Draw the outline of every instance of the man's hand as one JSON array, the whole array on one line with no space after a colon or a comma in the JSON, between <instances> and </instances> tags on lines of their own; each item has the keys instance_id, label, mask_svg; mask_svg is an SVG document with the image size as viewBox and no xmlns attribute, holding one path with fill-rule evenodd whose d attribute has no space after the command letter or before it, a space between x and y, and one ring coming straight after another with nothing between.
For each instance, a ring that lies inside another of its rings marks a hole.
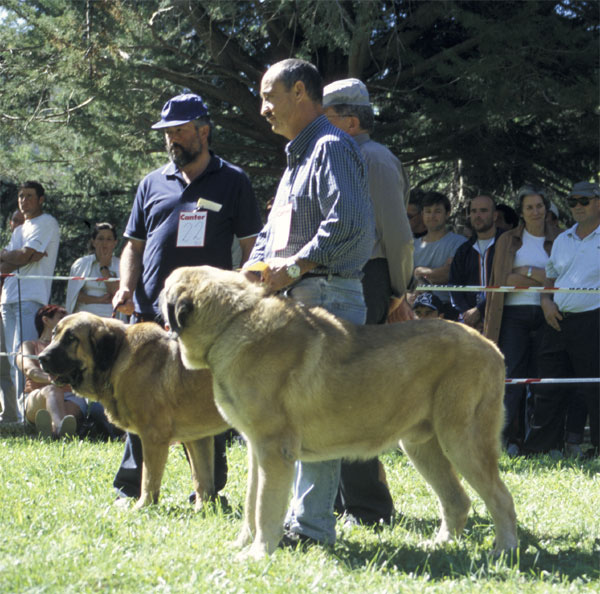
<instances>
[{"instance_id":1,"label":"man's hand","mask_svg":"<svg viewBox=\"0 0 600 594\"><path fill-rule=\"evenodd\" d=\"M287 274L287 267L291 262L290 260L283 258L272 258L266 261L267 267L261 272L261 280L268 293L273 293L281 290L291 285L295 281Z\"/></svg>"},{"instance_id":2,"label":"man's hand","mask_svg":"<svg viewBox=\"0 0 600 594\"><path fill-rule=\"evenodd\" d=\"M561 331L559 321L564 320L561 314L553 300L546 295L542 295L541 300L541 305L545 319L548 325L557 331Z\"/></svg>"},{"instance_id":3,"label":"man's hand","mask_svg":"<svg viewBox=\"0 0 600 594\"><path fill-rule=\"evenodd\" d=\"M471 327L478 329L480 325L481 319L481 315L477 307L473 307L463 313L463 317L464 323Z\"/></svg>"},{"instance_id":4,"label":"man's hand","mask_svg":"<svg viewBox=\"0 0 600 594\"><path fill-rule=\"evenodd\" d=\"M405 297L400 298L392 297L390 303L389 309L388 310L387 323L396 323L416 319L416 317L410 305Z\"/></svg>"},{"instance_id":5,"label":"man's hand","mask_svg":"<svg viewBox=\"0 0 600 594\"><path fill-rule=\"evenodd\" d=\"M115 294L112 300L113 309L126 315L130 315L134 313L134 306L131 292L126 289L119 289Z\"/></svg>"}]
</instances>

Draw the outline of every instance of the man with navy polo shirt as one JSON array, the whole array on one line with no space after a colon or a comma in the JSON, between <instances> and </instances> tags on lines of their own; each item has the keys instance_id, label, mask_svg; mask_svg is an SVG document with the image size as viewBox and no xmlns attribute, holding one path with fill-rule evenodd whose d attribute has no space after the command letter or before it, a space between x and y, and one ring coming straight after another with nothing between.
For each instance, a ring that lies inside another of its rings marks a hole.
<instances>
[{"instance_id":1,"label":"man with navy polo shirt","mask_svg":"<svg viewBox=\"0 0 600 594\"><path fill-rule=\"evenodd\" d=\"M189 93L175 96L164 105L160 120L151 128L164 131L166 147L172 162L147 175L139 185L125 233L127 241L121 256L119 289L113 299L113 307L127 315L132 315L134 321L155 321L161 324L158 301L165 279L177 267L189 265L208 265L228 269L232 267L231 246L235 235L239 240L243 262L248 258L262 224L258 207L249 179L242 170L217 156L210 150L211 126L207 108L200 96ZM139 438L129 433L124 457L113 484L122 497L139 497L141 477L142 452ZM215 462L216 486L218 490L224 486L226 475L224 444L215 443L222 448Z\"/></svg>"}]
</instances>

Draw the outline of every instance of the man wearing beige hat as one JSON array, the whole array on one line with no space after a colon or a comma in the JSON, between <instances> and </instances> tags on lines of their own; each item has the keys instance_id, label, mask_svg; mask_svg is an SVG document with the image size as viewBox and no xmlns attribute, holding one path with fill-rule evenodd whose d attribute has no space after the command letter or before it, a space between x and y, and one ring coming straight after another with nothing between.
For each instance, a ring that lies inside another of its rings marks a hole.
<instances>
[{"instance_id":1,"label":"man wearing beige hat","mask_svg":"<svg viewBox=\"0 0 600 594\"><path fill-rule=\"evenodd\" d=\"M364 276L362 282L367 311L366 324L382 324L386 322L389 310L397 305L406 293L412 276L413 260L413 238L406 210L409 192L409 181L400 161L384 146L372 140L369 135L374 126L374 115L367 88L361 80L351 78L336 81L323 88L323 106L327 117L333 124L350 135L359 146L368 168L369 189L375 213L377 238L371 257L363 269ZM376 458L365 462L343 462L337 507L353 519L366 524L373 524L390 521L393 510L393 502L386 484L384 470Z\"/></svg>"}]
</instances>

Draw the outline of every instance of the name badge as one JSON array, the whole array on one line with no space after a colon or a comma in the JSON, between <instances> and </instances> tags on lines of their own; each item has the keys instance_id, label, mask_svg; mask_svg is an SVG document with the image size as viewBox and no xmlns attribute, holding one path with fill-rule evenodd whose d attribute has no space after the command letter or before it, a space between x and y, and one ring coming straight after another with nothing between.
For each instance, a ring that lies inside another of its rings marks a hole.
<instances>
[{"instance_id":1,"label":"name badge","mask_svg":"<svg viewBox=\"0 0 600 594\"><path fill-rule=\"evenodd\" d=\"M274 208L270 214L270 218L274 236L273 245L273 251L278 251L283 249L287 246L289 238L291 224L292 210L293 210L291 201L287 204Z\"/></svg>"},{"instance_id":2,"label":"name badge","mask_svg":"<svg viewBox=\"0 0 600 594\"><path fill-rule=\"evenodd\" d=\"M179 220L176 247L204 247L205 243L206 225L208 213L204 210L199 212L181 212L179 215Z\"/></svg>"}]
</instances>

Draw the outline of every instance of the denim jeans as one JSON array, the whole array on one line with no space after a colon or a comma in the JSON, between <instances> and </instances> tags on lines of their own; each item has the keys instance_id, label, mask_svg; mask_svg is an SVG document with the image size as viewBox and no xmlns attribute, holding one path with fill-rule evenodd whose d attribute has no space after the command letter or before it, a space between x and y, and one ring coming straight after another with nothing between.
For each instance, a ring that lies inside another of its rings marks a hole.
<instances>
[{"instance_id":1,"label":"denim jeans","mask_svg":"<svg viewBox=\"0 0 600 594\"><path fill-rule=\"evenodd\" d=\"M545 323L541 307L533 305L504 306L498 345L505 357L506 369L506 377L511 379L518 378L538 377L538 370L537 366L543 328ZM508 443L517 443L521 445L526 433L526 386L521 384L506 385L504 401L506 414L506 420L503 433L503 442Z\"/></svg>"},{"instance_id":2,"label":"denim jeans","mask_svg":"<svg viewBox=\"0 0 600 594\"><path fill-rule=\"evenodd\" d=\"M22 302L3 304L1 306L1 313L6 343L7 352L18 352L22 342L28 340L36 340L38 335L35 325L35 315L39 309L43 304L32 301L22 301ZM19 406L19 416L22 420L23 410L23 392L25 383L23 375L16 366L15 360L15 356L11 356L10 359L12 377Z\"/></svg>"},{"instance_id":3,"label":"denim jeans","mask_svg":"<svg viewBox=\"0 0 600 594\"><path fill-rule=\"evenodd\" d=\"M336 536L335 527L334 504L339 484L341 460L337 459L320 462L297 462L292 498L286 521L291 530L325 543L334 543ZM357 324L365 324L366 313L361 282L357 280L334 277L305 278L287 292L287 296L308 306L320 306L338 317Z\"/></svg>"}]
</instances>

